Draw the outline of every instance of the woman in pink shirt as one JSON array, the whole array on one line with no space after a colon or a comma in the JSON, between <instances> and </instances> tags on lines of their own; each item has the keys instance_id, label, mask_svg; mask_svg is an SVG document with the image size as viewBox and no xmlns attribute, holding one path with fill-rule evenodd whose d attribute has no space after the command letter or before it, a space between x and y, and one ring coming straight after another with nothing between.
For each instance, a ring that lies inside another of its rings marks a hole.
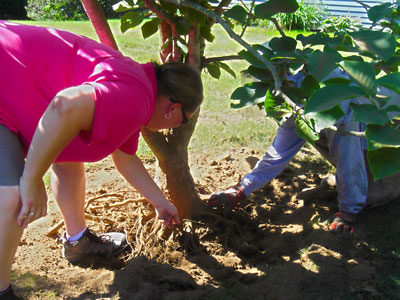
<instances>
[{"instance_id":1,"label":"woman in pink shirt","mask_svg":"<svg viewBox=\"0 0 400 300\"><path fill-rule=\"evenodd\" d=\"M130 184L143 194L154 207L158 216L166 226L173 226L179 222L177 211L150 177L136 153L141 126L152 131L168 128L175 128L186 122L199 107L203 98L201 78L196 70L182 63L170 63L160 66L152 63L140 64L107 47L85 37L65 31L42 27L23 25L0 20L0 83L1 87L0 100L0 299L14 297L10 284L10 273L12 262L24 228L31 222L47 214L47 199L42 177L52 164L52 188L63 216L66 230L63 240L65 257L75 265L88 257L102 253L106 256L115 255L121 252L126 244L125 235L118 233L109 233L98 236L87 229L84 216L85 182L84 162L98 161L111 154L117 168Z\"/></svg>"}]
</instances>

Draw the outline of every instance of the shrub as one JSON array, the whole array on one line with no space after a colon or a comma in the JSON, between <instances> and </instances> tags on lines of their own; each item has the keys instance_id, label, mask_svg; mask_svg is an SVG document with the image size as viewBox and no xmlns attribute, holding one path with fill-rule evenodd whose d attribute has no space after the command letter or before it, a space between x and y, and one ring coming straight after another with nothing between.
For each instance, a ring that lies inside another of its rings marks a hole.
<instances>
[{"instance_id":1,"label":"shrub","mask_svg":"<svg viewBox=\"0 0 400 300\"><path fill-rule=\"evenodd\" d=\"M362 27L361 23L358 20L352 19L348 17L335 17L335 16L330 18L323 21L322 26L322 30L328 33L343 32L352 32L360 30Z\"/></svg>"},{"instance_id":2,"label":"shrub","mask_svg":"<svg viewBox=\"0 0 400 300\"><path fill-rule=\"evenodd\" d=\"M27 14L30 19L37 20L51 20L55 21L74 20L80 20L87 19L87 16L80 0L28 0L28 5L26 6ZM112 10L112 5L118 2L120 0L101 0L100 2L102 5L107 18L114 18L118 15Z\"/></svg>"},{"instance_id":3,"label":"shrub","mask_svg":"<svg viewBox=\"0 0 400 300\"><path fill-rule=\"evenodd\" d=\"M281 28L285 30L295 30L312 31L320 27L320 25L324 19L326 19L329 15L328 10L321 4L311 4L302 2L298 2L299 6L298 10L294 13L279 13L274 16L278 23ZM263 20L262 23L258 23L257 25L266 27L270 29L275 29L275 25L271 22L267 20Z\"/></svg>"}]
</instances>

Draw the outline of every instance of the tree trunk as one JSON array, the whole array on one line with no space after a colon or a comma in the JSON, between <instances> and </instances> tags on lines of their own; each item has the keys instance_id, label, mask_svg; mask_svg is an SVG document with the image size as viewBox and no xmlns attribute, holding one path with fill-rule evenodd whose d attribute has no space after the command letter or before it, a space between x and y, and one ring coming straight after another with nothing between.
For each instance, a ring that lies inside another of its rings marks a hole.
<instances>
[{"instance_id":1,"label":"tree trunk","mask_svg":"<svg viewBox=\"0 0 400 300\"><path fill-rule=\"evenodd\" d=\"M189 141L195 127L199 115L199 111L193 115L188 124L183 125L180 127L163 133L159 132L151 132L146 130L142 131L142 136L157 158L159 162L159 166L166 175L167 183L167 187L170 198L178 210L180 218L189 218L199 213L202 208L202 202L196 190L194 182L188 163L188 154L187 150Z\"/></svg>"}]
</instances>

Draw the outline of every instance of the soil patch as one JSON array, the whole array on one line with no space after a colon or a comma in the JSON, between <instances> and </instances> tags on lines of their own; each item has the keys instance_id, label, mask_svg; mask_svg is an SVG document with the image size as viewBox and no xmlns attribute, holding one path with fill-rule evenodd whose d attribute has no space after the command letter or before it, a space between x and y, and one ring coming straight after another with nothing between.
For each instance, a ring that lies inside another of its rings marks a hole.
<instances>
[{"instance_id":1,"label":"soil patch","mask_svg":"<svg viewBox=\"0 0 400 300\"><path fill-rule=\"evenodd\" d=\"M373 249L366 241L371 235L371 227L365 223L367 219L378 220L385 214L382 210L363 213L360 218L360 226L353 238L339 237L328 232L327 221L336 211L335 192L321 193L316 190L321 180L331 169L322 159L306 160L311 155L318 155L306 148L278 177L244 201L232 212L211 208L207 215L183 222L182 231L166 232L155 219L152 207L120 177L109 159L87 166L87 213L92 217L88 221L89 227L98 232L118 231L127 233L132 249L126 253L127 264L121 269L109 270L104 268L88 269L73 266L63 259L59 240L64 228L55 229L52 238L45 234L62 219L50 191L50 212L48 216L31 224L25 233L16 257L13 276L16 292L30 299L188 299L343 299L349 297L356 299L377 298L382 297L376 286L376 270L381 262L373 254ZM238 182L241 176L250 170L261 155L250 149L243 148L220 154L197 154L191 156L191 170L201 197L206 200L212 192L224 189ZM145 164L151 174L156 174L153 161ZM156 175L161 186L165 186L162 176Z\"/></svg>"}]
</instances>

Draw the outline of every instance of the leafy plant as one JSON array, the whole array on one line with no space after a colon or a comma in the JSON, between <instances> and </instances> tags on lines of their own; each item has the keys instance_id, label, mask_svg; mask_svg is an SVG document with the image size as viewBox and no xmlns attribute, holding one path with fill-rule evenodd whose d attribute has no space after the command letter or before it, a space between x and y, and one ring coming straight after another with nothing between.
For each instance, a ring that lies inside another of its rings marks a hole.
<instances>
[{"instance_id":1,"label":"leafy plant","mask_svg":"<svg viewBox=\"0 0 400 300\"><path fill-rule=\"evenodd\" d=\"M87 19L87 16L80 0L28 0L25 8L27 12L28 17L33 20L51 20L55 21L76 20L82 20ZM118 15L113 11L112 6L119 0L99 0L100 4L104 7L104 12L108 18L116 17Z\"/></svg>"},{"instance_id":2,"label":"leafy plant","mask_svg":"<svg viewBox=\"0 0 400 300\"><path fill-rule=\"evenodd\" d=\"M347 27L333 33L322 32L306 36L299 34L295 39L287 37L281 29L281 37L275 38L262 45L256 45L238 53L251 64L246 71L257 79L257 82L249 83L233 92L232 98L235 102L231 106L237 108L255 104L264 105L267 115L274 117L280 116L284 113L297 115L296 124L298 134L311 143L318 139L320 130L327 128L339 131L334 125L344 114L339 105L345 99L362 96L370 100L370 104L351 105L356 121L366 123L366 132L341 132L366 137L368 141L368 160L376 180L400 171L400 132L397 118L400 112L399 103L391 103L389 98L382 97L378 92L378 85L399 93L400 75L398 71L400 49L396 41L400 33L398 22L400 13L397 6L385 3L372 8L367 12L374 25L379 24L386 30L361 30L349 32ZM296 10L297 2L293 0L281 5L276 1L269 0L269 7L263 6L263 12L255 16L272 20L276 13L286 11L289 4ZM341 68L350 76L350 80L334 79L326 82L322 80L336 68ZM307 75L300 88L294 85L287 74L297 69ZM260 11L261 4L255 7L255 11ZM251 88L251 93L245 91Z\"/></svg>"},{"instance_id":3,"label":"leafy plant","mask_svg":"<svg viewBox=\"0 0 400 300\"><path fill-rule=\"evenodd\" d=\"M327 18L329 14L322 4L317 5L306 3L303 1L301 1L298 8L295 13L287 14L289 13L278 13L275 17L279 25L282 29L291 30L296 30L311 31L319 28L323 20ZM270 23L271 28L273 24Z\"/></svg>"},{"instance_id":4,"label":"leafy plant","mask_svg":"<svg viewBox=\"0 0 400 300\"><path fill-rule=\"evenodd\" d=\"M334 16L332 17L324 20L321 27L323 31L327 33L344 32L350 32L357 31L362 29L362 26L360 22L354 19L347 17L338 17Z\"/></svg>"}]
</instances>

